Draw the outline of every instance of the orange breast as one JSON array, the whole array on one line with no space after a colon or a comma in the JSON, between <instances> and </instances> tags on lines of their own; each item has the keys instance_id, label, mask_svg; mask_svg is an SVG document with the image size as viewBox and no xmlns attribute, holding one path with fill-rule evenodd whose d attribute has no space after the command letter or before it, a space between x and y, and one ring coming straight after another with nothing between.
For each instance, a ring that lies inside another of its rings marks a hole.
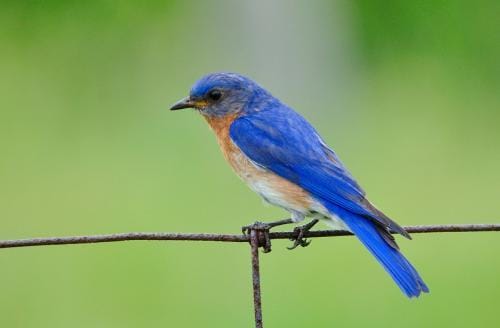
<instances>
[{"instance_id":1,"label":"orange breast","mask_svg":"<svg viewBox=\"0 0 500 328\"><path fill-rule=\"evenodd\" d=\"M204 116L217 138L218 143L226 160L227 160L237 175L241 178L254 190L270 202L276 205L301 212L307 212L311 206L312 202L311 198L305 190L293 183L271 172L258 167L250 161L247 157L232 141L229 134L229 129L232 123L238 116L235 114L222 117L212 117Z\"/></svg>"}]
</instances>

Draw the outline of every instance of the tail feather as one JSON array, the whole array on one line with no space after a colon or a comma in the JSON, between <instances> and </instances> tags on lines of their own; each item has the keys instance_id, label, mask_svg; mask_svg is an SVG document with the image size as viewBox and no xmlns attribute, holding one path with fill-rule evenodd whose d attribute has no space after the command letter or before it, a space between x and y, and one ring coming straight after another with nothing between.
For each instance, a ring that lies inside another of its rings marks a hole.
<instances>
[{"instance_id":1,"label":"tail feather","mask_svg":"<svg viewBox=\"0 0 500 328\"><path fill-rule=\"evenodd\" d=\"M376 258L390 275L404 293L409 297L417 297L423 292L429 292L428 288L416 270L408 260L400 253L398 249L390 245L384 237L382 233L375 223L368 219L359 215L349 212L335 206L335 212L364 245Z\"/></svg>"}]
</instances>

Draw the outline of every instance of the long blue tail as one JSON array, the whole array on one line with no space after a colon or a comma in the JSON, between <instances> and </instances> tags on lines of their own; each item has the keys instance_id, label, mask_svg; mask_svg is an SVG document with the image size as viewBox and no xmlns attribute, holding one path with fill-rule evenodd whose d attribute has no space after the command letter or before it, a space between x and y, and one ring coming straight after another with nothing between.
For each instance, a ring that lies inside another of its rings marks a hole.
<instances>
[{"instance_id":1,"label":"long blue tail","mask_svg":"<svg viewBox=\"0 0 500 328\"><path fill-rule=\"evenodd\" d=\"M381 234L381 231L377 228L373 222L366 218L344 210L335 206L334 211L383 266L404 293L410 298L417 297L423 292L429 292L428 288L416 270L406 258L395 248L388 243Z\"/></svg>"}]
</instances>

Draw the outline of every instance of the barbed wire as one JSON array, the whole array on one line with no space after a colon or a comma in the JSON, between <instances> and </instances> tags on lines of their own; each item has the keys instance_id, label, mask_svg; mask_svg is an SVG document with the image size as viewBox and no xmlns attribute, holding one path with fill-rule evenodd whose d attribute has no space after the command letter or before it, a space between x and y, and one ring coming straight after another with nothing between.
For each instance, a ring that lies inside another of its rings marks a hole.
<instances>
[{"instance_id":1,"label":"barbed wire","mask_svg":"<svg viewBox=\"0 0 500 328\"><path fill-rule=\"evenodd\" d=\"M57 245L84 244L146 240L153 241L195 241L218 242L249 242L251 247L252 279L255 323L255 328L263 328L260 276L259 247L263 246L266 252L271 251L270 239L293 239L299 237L299 231L281 232L272 232L256 224L250 227L247 234L188 233L161 233L135 232L111 234L79 236L35 238L10 240L0 240L0 248L12 248ZM408 226L403 228L409 233L480 232L500 231L500 224L451 224L447 225L430 225ZM307 231L301 236L305 238L348 236L353 234L348 231L330 230L323 230L319 231Z\"/></svg>"}]
</instances>

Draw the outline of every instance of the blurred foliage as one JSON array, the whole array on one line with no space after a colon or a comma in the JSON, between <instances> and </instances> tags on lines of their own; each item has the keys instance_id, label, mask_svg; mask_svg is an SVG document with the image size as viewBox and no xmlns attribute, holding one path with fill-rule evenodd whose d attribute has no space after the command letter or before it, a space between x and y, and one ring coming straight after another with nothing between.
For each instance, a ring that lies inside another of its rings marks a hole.
<instances>
[{"instance_id":1,"label":"blurred foliage","mask_svg":"<svg viewBox=\"0 0 500 328\"><path fill-rule=\"evenodd\" d=\"M384 62L390 61L395 57L407 56L428 59L438 62L452 74L476 74L480 78L488 78L490 83L495 82L491 87L497 87L500 80L498 58L500 54L500 38L498 34L498 22L495 18L500 8L497 2L481 0L477 2L444 0L434 1L414 1L410 3L392 0L384 2L380 1L357 1L359 16L358 20L361 33L364 55L377 61Z\"/></svg>"},{"instance_id":2,"label":"blurred foliage","mask_svg":"<svg viewBox=\"0 0 500 328\"><path fill-rule=\"evenodd\" d=\"M220 155L211 132L194 112L170 113L167 106L187 94L190 84L203 74L223 69L250 75L313 122L380 207L402 224L498 222L500 181L500 127L498 1L320 1L192 2L40 1L2 1L0 5L0 238L140 231L238 232L240 226L256 219L271 220L287 215L278 209L264 206L231 172ZM198 326L239 327L252 325L249 249L246 245L138 242L131 243L5 250L0 252L0 325L6 327L89 327ZM264 319L269 327L391 326L424 327L494 326L497 322L500 239L494 233L414 236L414 242L401 241L401 246L429 284L432 293L416 301L407 301L390 279L353 238L317 239L310 248L287 252L284 242L274 242L274 251L262 258Z\"/></svg>"}]
</instances>

